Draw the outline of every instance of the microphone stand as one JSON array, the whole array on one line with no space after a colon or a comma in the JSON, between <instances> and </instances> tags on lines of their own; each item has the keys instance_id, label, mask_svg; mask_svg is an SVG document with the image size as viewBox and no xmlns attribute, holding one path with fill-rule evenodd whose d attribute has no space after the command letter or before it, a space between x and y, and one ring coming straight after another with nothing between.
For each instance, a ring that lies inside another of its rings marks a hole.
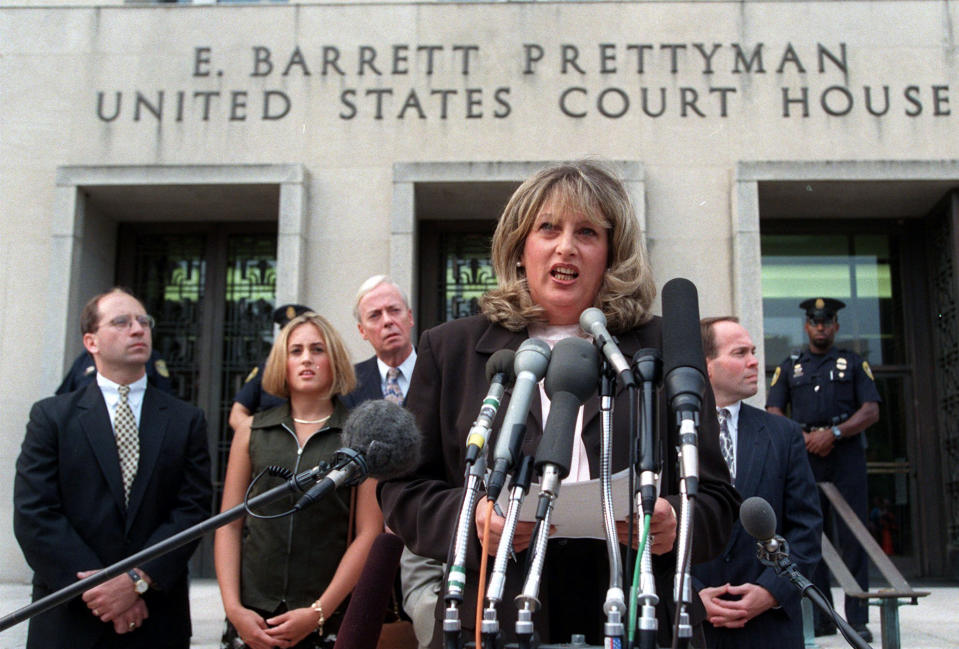
<instances>
[{"instance_id":1,"label":"microphone stand","mask_svg":"<svg viewBox=\"0 0 959 649\"><path fill-rule=\"evenodd\" d=\"M600 378L601 450L600 482L602 507L609 565L609 586L603 608L606 618L604 626L604 635L607 645L611 647L617 642L622 646L625 630L623 621L626 617L627 609L623 587L623 571L612 501L612 432L613 399L615 380L608 362L604 360ZM630 407L633 407L632 398L635 394L635 385L630 385Z\"/></svg>"},{"instance_id":2,"label":"microphone stand","mask_svg":"<svg viewBox=\"0 0 959 649\"><path fill-rule=\"evenodd\" d=\"M692 602L692 591L690 569L690 558L692 554L692 510L698 490L698 453L697 440L698 414L687 410L678 412L680 448L679 453L681 507L677 548L677 566L674 582L674 600L677 608L676 615L676 633L673 639L674 646L686 649L692 636L692 628L689 613L689 608Z\"/></svg>"},{"instance_id":3,"label":"microphone stand","mask_svg":"<svg viewBox=\"0 0 959 649\"><path fill-rule=\"evenodd\" d=\"M644 522L646 515L652 516L660 485L660 459L659 447L656 443L656 392L662 381L662 356L656 348L645 348L634 355L634 371L640 383L640 428L639 432L640 454L640 491L636 496L639 520ZM656 649L658 622L655 609L659 602L652 565L652 536L647 536L640 559L640 579L638 600L641 601L638 646L642 649Z\"/></svg>"},{"instance_id":4,"label":"microphone stand","mask_svg":"<svg viewBox=\"0 0 959 649\"><path fill-rule=\"evenodd\" d=\"M450 649L458 649L460 645L460 634L463 627L458 608L463 599L463 594L466 583L466 561L468 544L480 486L486 471L486 455L481 455L467 466L463 498L455 530L452 557L448 571L445 600L447 605L443 625L446 646Z\"/></svg>"},{"instance_id":5,"label":"microphone stand","mask_svg":"<svg viewBox=\"0 0 959 649\"><path fill-rule=\"evenodd\" d=\"M533 458L525 455L521 460L510 493L503 531L497 551L487 590L487 607L484 611L481 626L484 649L494 649L500 629L496 608L501 601L505 583L508 558L515 557L512 551L513 540L521 506L530 486L533 470Z\"/></svg>"},{"instance_id":6,"label":"microphone stand","mask_svg":"<svg viewBox=\"0 0 959 649\"><path fill-rule=\"evenodd\" d=\"M522 593L514 599L518 612L515 630L519 649L530 649L534 630L532 615L541 605L538 597L541 578L545 560L552 511L559 492L561 481L559 468L550 462L543 467L541 479L541 488L536 517L538 521L536 535L532 549L531 565L527 574Z\"/></svg>"},{"instance_id":7,"label":"microphone stand","mask_svg":"<svg viewBox=\"0 0 959 649\"><path fill-rule=\"evenodd\" d=\"M0 619L0 632L38 614L47 611L104 582L152 559L167 553L243 516L249 507L271 503L290 493L302 493L317 480L321 471L327 468L314 467L290 478L284 483L249 500L165 539L109 566L90 576L73 583L22 608Z\"/></svg>"},{"instance_id":8,"label":"microphone stand","mask_svg":"<svg viewBox=\"0 0 959 649\"><path fill-rule=\"evenodd\" d=\"M789 549L788 542L782 537L778 535L767 541L757 541L757 556L760 562L767 566L772 567L777 576L787 579L808 599L826 614L832 617L843 636L851 646L861 649L870 649L870 645L851 627L845 619L839 616L816 586L801 573L795 564L789 557Z\"/></svg>"}]
</instances>

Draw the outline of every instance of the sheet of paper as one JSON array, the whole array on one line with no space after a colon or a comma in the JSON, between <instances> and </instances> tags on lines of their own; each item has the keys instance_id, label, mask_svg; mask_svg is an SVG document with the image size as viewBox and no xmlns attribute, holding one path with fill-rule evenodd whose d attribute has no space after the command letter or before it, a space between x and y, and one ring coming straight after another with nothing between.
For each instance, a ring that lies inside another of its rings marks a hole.
<instances>
[{"instance_id":1,"label":"sheet of paper","mask_svg":"<svg viewBox=\"0 0 959 649\"><path fill-rule=\"evenodd\" d=\"M556 529L550 538L605 538L599 478L582 482L563 482L551 514L551 525ZM612 476L612 490L614 513L617 520L625 520L629 505L628 480L628 470L624 470ZM523 502L518 520L535 522L535 516L540 493L538 483L531 486ZM498 503L503 512L507 511L510 490L508 486L501 493Z\"/></svg>"}]
</instances>

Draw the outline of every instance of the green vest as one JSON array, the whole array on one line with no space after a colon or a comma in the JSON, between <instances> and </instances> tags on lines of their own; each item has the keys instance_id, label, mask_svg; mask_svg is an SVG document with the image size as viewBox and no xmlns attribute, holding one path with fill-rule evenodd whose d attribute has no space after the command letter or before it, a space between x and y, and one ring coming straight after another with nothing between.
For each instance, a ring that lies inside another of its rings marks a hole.
<instances>
[{"instance_id":1,"label":"green vest","mask_svg":"<svg viewBox=\"0 0 959 649\"><path fill-rule=\"evenodd\" d=\"M309 606L323 593L332 579L347 546L350 488L342 487L294 515L270 520L257 519L247 516L244 523L241 559L241 598L243 605L273 613L282 603L288 610ZM249 449L252 466L251 479L269 466L282 466L295 474L329 461L341 446L340 434L348 412L338 399L334 399L334 412L324 427L309 438L300 452L288 403L255 415L252 424ZM290 510L301 494L295 494L255 509L256 514L276 514ZM283 479L264 475L251 489L251 498L278 486Z\"/></svg>"}]
</instances>

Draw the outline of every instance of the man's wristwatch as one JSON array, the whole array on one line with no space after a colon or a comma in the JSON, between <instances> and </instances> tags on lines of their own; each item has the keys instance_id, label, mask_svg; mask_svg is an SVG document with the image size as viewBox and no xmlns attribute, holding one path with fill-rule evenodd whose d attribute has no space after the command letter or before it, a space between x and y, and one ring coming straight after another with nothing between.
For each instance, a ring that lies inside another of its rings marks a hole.
<instances>
[{"instance_id":1,"label":"man's wristwatch","mask_svg":"<svg viewBox=\"0 0 959 649\"><path fill-rule=\"evenodd\" d=\"M136 593L140 595L144 594L149 589L149 585L135 570L131 569L127 574L132 579Z\"/></svg>"},{"instance_id":2,"label":"man's wristwatch","mask_svg":"<svg viewBox=\"0 0 959 649\"><path fill-rule=\"evenodd\" d=\"M831 430L834 437L834 441L838 441L842 438L842 434L838 426L833 426Z\"/></svg>"}]
</instances>

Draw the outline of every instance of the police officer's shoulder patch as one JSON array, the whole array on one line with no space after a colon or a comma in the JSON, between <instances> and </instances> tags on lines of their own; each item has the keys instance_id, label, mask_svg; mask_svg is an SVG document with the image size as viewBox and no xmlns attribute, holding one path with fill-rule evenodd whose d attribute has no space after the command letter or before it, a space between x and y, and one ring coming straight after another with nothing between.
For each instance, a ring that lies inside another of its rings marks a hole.
<instances>
[{"instance_id":1,"label":"police officer's shoulder patch","mask_svg":"<svg viewBox=\"0 0 959 649\"><path fill-rule=\"evenodd\" d=\"M870 380L875 381L873 374L869 365L867 361L863 360L862 365L864 372L868 376Z\"/></svg>"},{"instance_id":2,"label":"police officer's shoulder patch","mask_svg":"<svg viewBox=\"0 0 959 649\"><path fill-rule=\"evenodd\" d=\"M253 368L251 372L249 373L244 382L245 383L246 383L250 381L258 374L259 368L258 366Z\"/></svg>"},{"instance_id":3,"label":"police officer's shoulder patch","mask_svg":"<svg viewBox=\"0 0 959 649\"><path fill-rule=\"evenodd\" d=\"M777 366L771 381L770 386L771 387L775 385L779 378L781 374L781 367Z\"/></svg>"},{"instance_id":4,"label":"police officer's shoulder patch","mask_svg":"<svg viewBox=\"0 0 959 649\"><path fill-rule=\"evenodd\" d=\"M160 376L164 378L169 378L170 374L167 365L163 359L157 359L154 364L156 372Z\"/></svg>"}]
</instances>

